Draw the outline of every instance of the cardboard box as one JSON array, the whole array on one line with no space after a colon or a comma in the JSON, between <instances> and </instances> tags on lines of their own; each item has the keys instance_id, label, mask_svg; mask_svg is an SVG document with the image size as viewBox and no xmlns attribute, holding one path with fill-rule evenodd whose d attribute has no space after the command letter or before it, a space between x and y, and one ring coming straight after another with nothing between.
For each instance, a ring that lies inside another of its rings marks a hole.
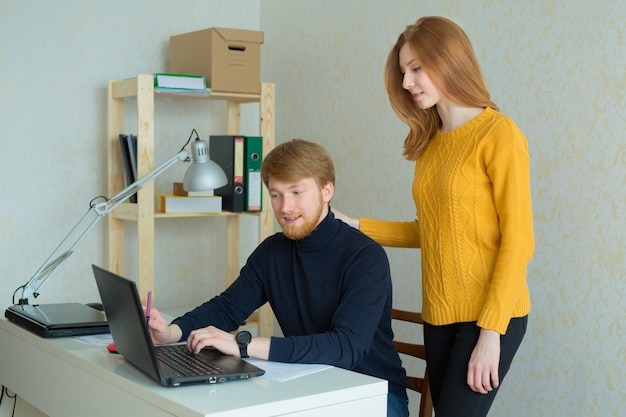
<instances>
[{"instance_id":1,"label":"cardboard box","mask_svg":"<svg viewBox=\"0 0 626 417\"><path fill-rule=\"evenodd\" d=\"M223 28L211 28L183 34L170 36L169 53L169 72L202 75L206 77L208 87L215 91L260 94L261 83L260 78L260 46L263 42L263 32L258 31Z\"/></svg>"}]
</instances>

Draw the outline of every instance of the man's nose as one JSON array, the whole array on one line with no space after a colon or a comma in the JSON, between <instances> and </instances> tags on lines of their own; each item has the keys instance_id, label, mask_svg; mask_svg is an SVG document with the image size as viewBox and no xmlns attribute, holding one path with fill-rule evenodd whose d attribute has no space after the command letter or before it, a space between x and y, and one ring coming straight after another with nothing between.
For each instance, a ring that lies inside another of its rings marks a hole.
<instances>
[{"instance_id":1,"label":"man's nose","mask_svg":"<svg viewBox=\"0 0 626 417\"><path fill-rule=\"evenodd\" d=\"M283 196L281 207L281 211L285 213L289 213L293 211L294 205L294 200L292 197L288 196Z\"/></svg>"}]
</instances>

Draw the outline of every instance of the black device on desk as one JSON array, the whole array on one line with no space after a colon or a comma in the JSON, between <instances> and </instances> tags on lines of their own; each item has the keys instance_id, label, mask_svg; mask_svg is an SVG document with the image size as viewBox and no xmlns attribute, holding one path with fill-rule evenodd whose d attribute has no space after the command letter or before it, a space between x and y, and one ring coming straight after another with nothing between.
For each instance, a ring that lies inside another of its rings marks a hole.
<instances>
[{"instance_id":1,"label":"black device on desk","mask_svg":"<svg viewBox=\"0 0 626 417\"><path fill-rule=\"evenodd\" d=\"M46 338L58 337L79 336L109 333L108 323L104 313L94 308L78 303L64 303L60 304L52 304L32 305L26 304L10 306L5 312L5 317L18 325Z\"/></svg>"},{"instance_id":2,"label":"black device on desk","mask_svg":"<svg viewBox=\"0 0 626 417\"><path fill-rule=\"evenodd\" d=\"M95 278L103 305L109 321L111 332L117 352L123 355L127 361L164 386L173 387L193 383L216 383L249 379L253 377L263 375L265 371L237 357L223 354L214 349L204 349L196 356L187 350L186 344L154 345L150 335L145 315L135 282L92 264Z\"/></svg>"}]
</instances>

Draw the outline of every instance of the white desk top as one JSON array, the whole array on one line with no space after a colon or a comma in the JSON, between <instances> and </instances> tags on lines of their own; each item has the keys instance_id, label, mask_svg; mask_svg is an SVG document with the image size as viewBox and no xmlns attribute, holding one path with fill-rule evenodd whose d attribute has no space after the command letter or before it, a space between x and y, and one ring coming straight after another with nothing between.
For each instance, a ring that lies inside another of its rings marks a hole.
<instances>
[{"instance_id":1,"label":"white desk top","mask_svg":"<svg viewBox=\"0 0 626 417\"><path fill-rule=\"evenodd\" d=\"M44 339L3 319L0 323L0 350L2 357L0 364L0 381L27 401L52 416L67 413L69 408L59 405L59 399L77 402L65 406L92 410L88 414L92 416L110 416L116 407L124 410L121 415L143 415L135 412L150 410L152 415L201 416L264 416L283 415L354 402L376 399L371 415L385 415L387 386L387 381L337 368L332 368L286 382L279 382L261 378L210 385L198 385L170 388L163 387L133 366L125 362L122 356L108 353L103 347L95 346L74 338ZM336 414L325 412L326 417Z\"/></svg>"}]
</instances>

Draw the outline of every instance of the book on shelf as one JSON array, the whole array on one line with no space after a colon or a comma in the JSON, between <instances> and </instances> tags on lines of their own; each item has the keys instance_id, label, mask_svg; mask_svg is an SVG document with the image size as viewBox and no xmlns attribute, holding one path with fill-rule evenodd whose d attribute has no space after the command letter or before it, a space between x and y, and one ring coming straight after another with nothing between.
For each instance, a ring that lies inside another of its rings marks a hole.
<instances>
[{"instance_id":1,"label":"book on shelf","mask_svg":"<svg viewBox=\"0 0 626 417\"><path fill-rule=\"evenodd\" d=\"M163 73L154 73L154 88L167 89L190 90L207 90L206 80L205 76L185 74Z\"/></svg>"},{"instance_id":2,"label":"book on shelf","mask_svg":"<svg viewBox=\"0 0 626 417\"><path fill-rule=\"evenodd\" d=\"M200 196L190 197L178 196L171 194L162 193L158 194L157 207L158 211L165 213L216 213L222 211L222 200L221 196Z\"/></svg>"},{"instance_id":3,"label":"book on shelf","mask_svg":"<svg viewBox=\"0 0 626 417\"><path fill-rule=\"evenodd\" d=\"M155 87L154 89L155 93L160 94L180 96L187 97L209 97L211 94L211 89L209 88L194 90L196 89L181 89L169 88Z\"/></svg>"},{"instance_id":4,"label":"book on shelf","mask_svg":"<svg viewBox=\"0 0 626 417\"><path fill-rule=\"evenodd\" d=\"M176 196L188 197L209 196L213 196L215 195L213 190L201 191L188 191L184 190L183 183L181 182L173 182L173 194Z\"/></svg>"},{"instance_id":5,"label":"book on shelf","mask_svg":"<svg viewBox=\"0 0 626 417\"><path fill-rule=\"evenodd\" d=\"M121 151L125 174L126 182L126 186L130 185L136 181L136 168L137 164L136 157L136 144L134 150L134 151L131 155L132 139L129 140L129 136L133 136L126 134L119 134L119 139L120 143ZM129 202L133 203L137 203L137 196L138 195L134 194L129 198Z\"/></svg>"},{"instance_id":6,"label":"book on shelf","mask_svg":"<svg viewBox=\"0 0 626 417\"><path fill-rule=\"evenodd\" d=\"M134 178L136 180L139 178L138 173L137 146L137 136L132 134L127 134L128 147L129 153L131 166Z\"/></svg>"}]
</instances>

